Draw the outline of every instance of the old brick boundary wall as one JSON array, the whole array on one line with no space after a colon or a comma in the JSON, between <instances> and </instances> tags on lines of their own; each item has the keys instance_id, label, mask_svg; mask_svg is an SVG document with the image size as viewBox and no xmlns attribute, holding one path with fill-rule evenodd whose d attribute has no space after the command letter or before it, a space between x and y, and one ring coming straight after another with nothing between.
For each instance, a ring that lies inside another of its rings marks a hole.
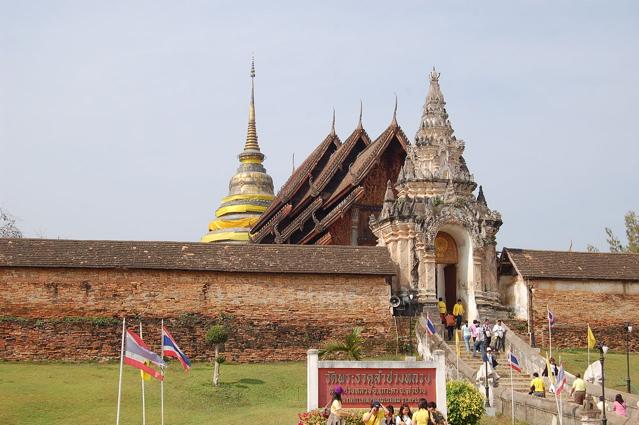
<instances>
[{"instance_id":1,"label":"old brick boundary wall","mask_svg":"<svg viewBox=\"0 0 639 425\"><path fill-rule=\"evenodd\" d=\"M617 294L583 291L566 291L546 289L536 289L533 300L535 329L538 346L548 347L548 329L546 315L546 304L557 317L557 322L552 331L552 341L553 347L569 348L586 348L586 340L587 324L589 323L597 339L602 341L612 349L619 351L626 351L626 336L624 328L626 322L630 322L635 328L629 339L630 350L635 352L639 351L639 295Z\"/></svg>"},{"instance_id":2,"label":"old brick boundary wall","mask_svg":"<svg viewBox=\"0 0 639 425\"><path fill-rule=\"evenodd\" d=\"M223 323L230 329L230 338L224 349L228 360L243 362L298 360L305 358L307 348L318 347L326 340L343 336L355 326L362 326L369 343L369 354L395 352L395 329L388 307L390 288L385 276L345 274L248 273L237 272L26 267L2 267L0 274L0 360L61 360L65 361L112 360L119 356L121 329L120 318L126 315L132 328L142 319L145 339L155 349L159 348L159 324L162 317L184 351L196 360L209 360L213 352L203 344L207 327L214 323Z\"/></svg>"}]
</instances>

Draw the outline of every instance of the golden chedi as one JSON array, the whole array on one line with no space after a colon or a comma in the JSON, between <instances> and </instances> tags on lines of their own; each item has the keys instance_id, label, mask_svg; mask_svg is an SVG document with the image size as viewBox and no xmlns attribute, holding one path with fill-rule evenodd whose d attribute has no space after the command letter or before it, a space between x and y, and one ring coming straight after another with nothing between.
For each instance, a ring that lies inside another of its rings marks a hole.
<instances>
[{"instance_id":1,"label":"golden chedi","mask_svg":"<svg viewBox=\"0 0 639 425\"><path fill-rule=\"evenodd\" d=\"M265 157L261 152L258 143L255 120L254 87L255 68L253 63L251 69L251 96L249 108L249 120L246 141L243 151L239 155L240 164L235 175L230 179L228 196L224 197L220 206L215 213L216 218L209 223L209 231L202 237L201 242L248 243L250 230L274 198L273 181L262 164Z\"/></svg>"}]
</instances>

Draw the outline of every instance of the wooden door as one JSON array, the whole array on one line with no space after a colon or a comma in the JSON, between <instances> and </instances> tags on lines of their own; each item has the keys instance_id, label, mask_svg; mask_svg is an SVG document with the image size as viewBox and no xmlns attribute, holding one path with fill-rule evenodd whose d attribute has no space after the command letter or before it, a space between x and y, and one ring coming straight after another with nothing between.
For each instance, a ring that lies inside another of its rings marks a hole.
<instances>
[{"instance_id":1,"label":"wooden door","mask_svg":"<svg viewBox=\"0 0 639 425\"><path fill-rule=\"evenodd\" d=\"M444 267L445 291L445 298L448 311L452 312L455 303L457 298L456 289L457 282L456 279L456 264L451 264Z\"/></svg>"}]
</instances>

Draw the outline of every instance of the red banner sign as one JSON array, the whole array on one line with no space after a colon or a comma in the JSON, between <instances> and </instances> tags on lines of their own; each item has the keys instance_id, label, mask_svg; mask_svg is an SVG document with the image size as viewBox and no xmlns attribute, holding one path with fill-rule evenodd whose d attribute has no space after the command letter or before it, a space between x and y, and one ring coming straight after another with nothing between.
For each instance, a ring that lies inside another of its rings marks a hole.
<instances>
[{"instance_id":1,"label":"red banner sign","mask_svg":"<svg viewBox=\"0 0 639 425\"><path fill-rule=\"evenodd\" d=\"M436 368L318 368L319 395L318 406L325 406L332 397L331 391L337 386L343 387L342 401L343 407L349 408L370 407L372 400L378 400L385 405L391 404L398 407L404 402L416 407L419 398L424 398L430 401L436 401Z\"/></svg>"}]
</instances>

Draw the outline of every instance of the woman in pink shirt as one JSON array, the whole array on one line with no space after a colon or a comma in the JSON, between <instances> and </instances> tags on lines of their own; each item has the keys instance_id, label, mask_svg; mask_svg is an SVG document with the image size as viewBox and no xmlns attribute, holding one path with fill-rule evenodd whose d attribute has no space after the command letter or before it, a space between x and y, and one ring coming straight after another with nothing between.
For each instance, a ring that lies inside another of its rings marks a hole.
<instances>
[{"instance_id":1,"label":"woman in pink shirt","mask_svg":"<svg viewBox=\"0 0 639 425\"><path fill-rule=\"evenodd\" d=\"M613 404L612 410L620 416L628 417L627 416L627 406L622 397L621 394L617 394L615 398L615 402Z\"/></svg>"}]
</instances>

